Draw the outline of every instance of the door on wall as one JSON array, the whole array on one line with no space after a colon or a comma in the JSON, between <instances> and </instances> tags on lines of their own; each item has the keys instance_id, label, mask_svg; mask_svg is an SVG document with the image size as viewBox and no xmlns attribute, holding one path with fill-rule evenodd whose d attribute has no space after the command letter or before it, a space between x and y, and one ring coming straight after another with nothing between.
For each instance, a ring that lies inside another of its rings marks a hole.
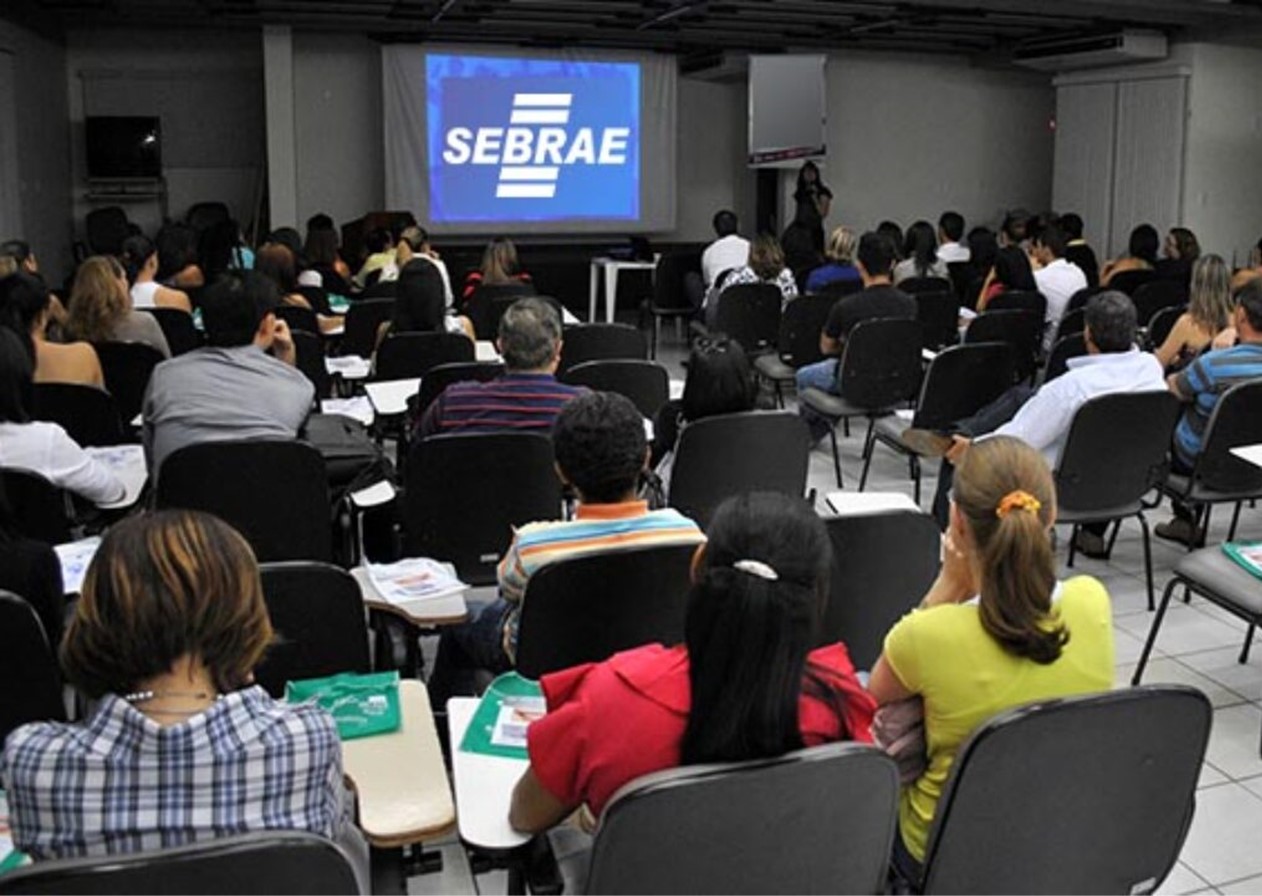
<instances>
[{"instance_id":1,"label":"door on wall","mask_svg":"<svg viewBox=\"0 0 1262 896\"><path fill-rule=\"evenodd\" d=\"M18 161L16 136L17 118L14 54L0 49L0 241L22 236L22 224L20 206Z\"/></svg>"}]
</instances>

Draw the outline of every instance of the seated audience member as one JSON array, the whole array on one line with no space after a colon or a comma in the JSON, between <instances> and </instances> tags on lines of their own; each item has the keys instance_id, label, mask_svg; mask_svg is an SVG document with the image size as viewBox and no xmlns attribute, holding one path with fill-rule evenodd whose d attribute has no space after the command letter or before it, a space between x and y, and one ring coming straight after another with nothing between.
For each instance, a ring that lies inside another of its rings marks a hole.
<instances>
[{"instance_id":1,"label":"seated audience member","mask_svg":"<svg viewBox=\"0 0 1262 896\"><path fill-rule=\"evenodd\" d=\"M1043 337L1043 351L1050 351L1058 325L1072 296L1087 286L1086 278L1082 271L1064 258L1066 247L1064 235L1057 225L1052 224L1044 228L1033 241L1033 255L1039 266L1034 272L1034 279L1039 292L1046 298L1047 304Z\"/></svg>"},{"instance_id":2,"label":"seated audience member","mask_svg":"<svg viewBox=\"0 0 1262 896\"><path fill-rule=\"evenodd\" d=\"M365 239L365 248L368 254L365 260L353 279L356 286L363 288L373 282L370 275L382 271L386 266L395 262L394 241L389 230L378 228L369 232Z\"/></svg>"},{"instance_id":3,"label":"seated audience member","mask_svg":"<svg viewBox=\"0 0 1262 896\"><path fill-rule=\"evenodd\" d=\"M889 240L893 252L894 264L904 259L905 238L902 228L895 222L886 220L880 223L875 231Z\"/></svg>"},{"instance_id":4,"label":"seated audience member","mask_svg":"<svg viewBox=\"0 0 1262 896\"><path fill-rule=\"evenodd\" d=\"M990 434L1013 437L1042 452L1049 468L1055 470L1076 411L1089 399L1102 395L1123 392L1159 391L1164 388L1162 369L1153 356L1135 347L1137 324L1133 302L1121 292L1109 291L1093 296L1086 306L1084 336L1088 354L1068 360L1068 371L1035 391L1025 384L1015 386L970 418L956 422L947 434L915 429L905 431L904 440L927 456L944 455L955 464L969 449L973 439ZM951 463L942 464L933 513L945 529L952 476ZM1102 543L1080 531L1079 547L1091 555L1103 553Z\"/></svg>"},{"instance_id":5,"label":"seated audience member","mask_svg":"<svg viewBox=\"0 0 1262 896\"><path fill-rule=\"evenodd\" d=\"M832 231L826 254L827 261L810 272L806 280L805 287L807 293L817 293L831 285L844 286L850 283L857 288L861 286L862 278L854 262L857 240L855 233L847 227L837 227Z\"/></svg>"},{"instance_id":6,"label":"seated audience member","mask_svg":"<svg viewBox=\"0 0 1262 896\"><path fill-rule=\"evenodd\" d=\"M761 283L774 285L781 291L782 305L798 295L797 285L792 271L786 266L783 252L777 239L769 234L760 234L752 243L747 264L730 273L723 281L722 286L712 291L706 302L706 323L711 328L716 327L719 301L719 296L728 289L740 285Z\"/></svg>"},{"instance_id":7,"label":"seated audience member","mask_svg":"<svg viewBox=\"0 0 1262 896\"><path fill-rule=\"evenodd\" d=\"M138 235L129 237L124 241L122 258L130 285L130 293L133 307L138 309L159 308L171 308L191 312L192 305L188 295L184 292L166 287L157 281L158 267L158 253L153 243L146 237Z\"/></svg>"},{"instance_id":8,"label":"seated audience member","mask_svg":"<svg viewBox=\"0 0 1262 896\"><path fill-rule=\"evenodd\" d=\"M400 271L415 258L428 262L436 268L442 280L445 306L449 314L454 314L454 297L448 269L438 253L431 245L428 234L422 227L414 225L402 230L396 247L396 263L385 268L380 279L385 281L398 279Z\"/></svg>"},{"instance_id":9,"label":"seated audience member","mask_svg":"<svg viewBox=\"0 0 1262 896\"><path fill-rule=\"evenodd\" d=\"M1162 345L1154 350L1158 360L1169 373L1185 367L1197 355L1208 348L1215 336L1231 325L1234 308L1234 302L1231 294L1229 270L1222 258L1214 254L1199 256L1192 268L1188 310L1180 315Z\"/></svg>"},{"instance_id":10,"label":"seated audience member","mask_svg":"<svg viewBox=\"0 0 1262 896\"><path fill-rule=\"evenodd\" d=\"M255 257L254 270L272 280L279 292L281 304L306 308L316 313L318 327L323 334L336 331L344 326L344 316L334 313L329 305L327 292L321 287L314 291L311 298L299 291L298 255L285 244L276 242L268 242L261 247Z\"/></svg>"},{"instance_id":11,"label":"seated audience member","mask_svg":"<svg viewBox=\"0 0 1262 896\"><path fill-rule=\"evenodd\" d=\"M120 263L111 256L94 256L84 261L76 272L71 291L70 307L65 328L69 337L91 343L114 342L136 342L148 345L166 357L170 357L170 349L162 329L153 315L133 309L125 272Z\"/></svg>"},{"instance_id":12,"label":"seated audience member","mask_svg":"<svg viewBox=\"0 0 1262 896\"><path fill-rule=\"evenodd\" d=\"M1231 289L1233 294L1237 293L1245 284L1254 279L1262 277L1262 238L1257 243L1250 251L1249 261L1247 266L1233 272Z\"/></svg>"},{"instance_id":13,"label":"seated audience member","mask_svg":"<svg viewBox=\"0 0 1262 896\"><path fill-rule=\"evenodd\" d=\"M684 389L680 400L667 402L655 416L653 453L654 471L661 481L663 492L668 494L678 440L687 425L707 417L754 410L757 394L757 387L748 358L739 343L723 338L697 340L688 360Z\"/></svg>"},{"instance_id":14,"label":"seated audience member","mask_svg":"<svg viewBox=\"0 0 1262 896\"><path fill-rule=\"evenodd\" d=\"M938 258L946 264L969 262L971 257L969 247L961 243L965 233L965 220L958 212L948 211L940 216L938 224L938 236L939 244L937 250Z\"/></svg>"},{"instance_id":15,"label":"seated audience member","mask_svg":"<svg viewBox=\"0 0 1262 896\"><path fill-rule=\"evenodd\" d=\"M1172 471L1183 474L1190 473L1201 451L1205 431L1220 397L1234 385L1262 378L1262 279L1249 282L1239 293L1232 320L1238 341L1236 345L1203 353L1184 369L1168 378L1169 389L1187 405L1175 430L1172 459ZM1157 526L1155 530L1160 537L1192 545L1203 541L1203 533L1197 532L1193 510L1180 502L1173 501L1174 518Z\"/></svg>"},{"instance_id":16,"label":"seated audience member","mask_svg":"<svg viewBox=\"0 0 1262 896\"><path fill-rule=\"evenodd\" d=\"M13 510L4 494L3 480L0 480L0 588L22 597L35 610L49 643L55 651L60 642L64 625L65 595L59 557L50 544L23 536Z\"/></svg>"},{"instance_id":17,"label":"seated audience member","mask_svg":"<svg viewBox=\"0 0 1262 896\"><path fill-rule=\"evenodd\" d=\"M964 294L961 298L964 305L976 309L983 284L994 266L999 250L998 238L995 233L984 227L970 229L967 239L970 255L967 270L967 283Z\"/></svg>"},{"instance_id":18,"label":"seated audience member","mask_svg":"<svg viewBox=\"0 0 1262 896\"><path fill-rule=\"evenodd\" d=\"M574 520L530 523L516 530L511 545L498 566L499 598L479 604L470 601L469 622L443 630L429 686L431 702L442 707L451 694L472 692L473 673L480 668L499 673L509 670L515 661L521 607L531 576L545 566L563 560L632 548L699 543L705 539L695 523L672 508L650 511L647 502L636 498L649 459L642 416L629 399L614 393L595 392L582 395L564 406L557 418L553 436L557 473L564 484L574 487L579 501Z\"/></svg>"},{"instance_id":19,"label":"seated audience member","mask_svg":"<svg viewBox=\"0 0 1262 896\"><path fill-rule=\"evenodd\" d=\"M222 274L230 270L253 269L254 252L244 244L239 224L234 220L230 219L217 222L206 229L201 235L198 248L199 257L206 283L212 283Z\"/></svg>"},{"instance_id":20,"label":"seated audience member","mask_svg":"<svg viewBox=\"0 0 1262 896\"><path fill-rule=\"evenodd\" d=\"M1163 257L1156 262L1155 269L1159 278L1179 282L1188 287L1192 274L1192 267L1201 254L1201 248L1195 235L1190 229L1182 227L1173 227L1164 240L1162 252Z\"/></svg>"},{"instance_id":21,"label":"seated audience member","mask_svg":"<svg viewBox=\"0 0 1262 896\"><path fill-rule=\"evenodd\" d=\"M1030 216L1028 212L1023 209L1015 209L1006 214L999 231L999 239L1000 247L1007 246L1020 246L1024 248L1029 235L1027 229Z\"/></svg>"},{"instance_id":22,"label":"seated audience member","mask_svg":"<svg viewBox=\"0 0 1262 896\"><path fill-rule=\"evenodd\" d=\"M195 289L205 285L205 278L198 259L198 237L193 229L184 224L174 223L163 226L156 235L155 243L157 247L158 257L157 279L164 285L180 290Z\"/></svg>"},{"instance_id":23,"label":"seated audience member","mask_svg":"<svg viewBox=\"0 0 1262 896\"><path fill-rule=\"evenodd\" d=\"M834 304L820 337L820 350L826 356L824 360L801 367L796 374L796 383L799 394L809 388L815 388L837 395L837 368L847 335L862 321L879 318L915 318L917 314L916 301L893 286L890 278L894 256L894 249L888 238L878 233L868 232L860 238L856 262L865 288L839 300ZM832 424L802 405L800 410L817 440L827 434Z\"/></svg>"},{"instance_id":24,"label":"seated audience member","mask_svg":"<svg viewBox=\"0 0 1262 896\"><path fill-rule=\"evenodd\" d=\"M96 351L89 343L81 341L65 344L50 341L47 334L52 315L52 298L42 281L21 272L0 281L0 324L10 327L24 344L34 361L34 383L70 383L104 387L104 377Z\"/></svg>"},{"instance_id":25,"label":"seated audience member","mask_svg":"<svg viewBox=\"0 0 1262 896\"><path fill-rule=\"evenodd\" d=\"M458 432L535 431L550 432L563 405L586 390L557 382L555 374L560 359L562 327L555 308L545 300L528 297L516 301L501 318L496 346L505 364L505 374L490 382L457 382L447 387L426 410L416 430L416 437Z\"/></svg>"},{"instance_id":26,"label":"seated audience member","mask_svg":"<svg viewBox=\"0 0 1262 896\"><path fill-rule=\"evenodd\" d=\"M17 269L24 273L37 278L41 277L38 260L30 245L25 240L13 239L0 244L0 256L12 258ZM1 273L0 276L8 276Z\"/></svg>"},{"instance_id":27,"label":"seated audience member","mask_svg":"<svg viewBox=\"0 0 1262 896\"><path fill-rule=\"evenodd\" d=\"M798 208L799 216L792 221L781 234L780 243L785 262L799 288L804 288L807 276L826 260L822 245L822 225L817 216L810 216L807 205L799 204Z\"/></svg>"},{"instance_id":28,"label":"seated audience member","mask_svg":"<svg viewBox=\"0 0 1262 896\"><path fill-rule=\"evenodd\" d=\"M6 327L0 327L0 468L38 474L55 486L100 505L121 500L125 494L125 486L110 469L95 459L81 447L56 423L33 420L31 416L32 381L33 363L18 336Z\"/></svg>"},{"instance_id":29,"label":"seated audience member","mask_svg":"<svg viewBox=\"0 0 1262 896\"><path fill-rule=\"evenodd\" d=\"M271 231L263 242L263 245L272 244L283 246L292 253L295 270L299 270L305 265L305 259L303 253L303 238L296 228L285 226Z\"/></svg>"},{"instance_id":30,"label":"seated audience member","mask_svg":"<svg viewBox=\"0 0 1262 896\"><path fill-rule=\"evenodd\" d=\"M683 765L762 759L842 739L869 742L875 701L862 689L843 643L814 648L827 599L831 549L823 523L804 503L780 494L756 493L728 499L716 512L694 573L687 601L685 643L672 647L652 644L619 653L606 660L543 676L542 683L549 713L526 729L530 764L514 790L510 811L511 826L523 832L544 832L584 804L597 818L620 787L643 775Z\"/></svg>"},{"instance_id":31,"label":"seated audience member","mask_svg":"<svg viewBox=\"0 0 1262 896\"><path fill-rule=\"evenodd\" d=\"M738 234L739 221L734 212L724 209L714 215L712 225L717 238L705 248L701 257L701 279L703 288L699 291L694 288L690 291L694 307L701 307L706 295L717 286L721 286L723 275L745 266L748 262L750 242Z\"/></svg>"},{"instance_id":32,"label":"seated audience member","mask_svg":"<svg viewBox=\"0 0 1262 896\"><path fill-rule=\"evenodd\" d=\"M891 628L868 687L881 706L916 697L923 698L928 767L916 781L902 790L893 865L908 879L917 882L937 804L959 747L979 725L1008 708L1031 702L1108 690L1114 677L1114 651L1109 594L1097 580L1081 575L1058 584L1049 531L1056 517L1056 499L1051 472L1038 452L1015 438L996 438L977 445L963 460L956 479L941 571L920 605Z\"/></svg>"},{"instance_id":33,"label":"seated audience member","mask_svg":"<svg viewBox=\"0 0 1262 896\"><path fill-rule=\"evenodd\" d=\"M505 237L495 237L484 249L479 269L469 273L465 283L462 296L467 301L481 285L501 285L530 283L531 276L522 269L514 242Z\"/></svg>"},{"instance_id":34,"label":"seated audience member","mask_svg":"<svg viewBox=\"0 0 1262 896\"><path fill-rule=\"evenodd\" d=\"M1015 246L1006 246L999 250L992 268L983 285L977 304L977 311L982 312L995 297L1009 291L1037 291L1038 289L1028 256L1022 248Z\"/></svg>"},{"instance_id":35,"label":"seated audience member","mask_svg":"<svg viewBox=\"0 0 1262 896\"><path fill-rule=\"evenodd\" d=\"M1059 223L1066 238L1065 259L1082 270L1090 287L1098 286L1100 278L1098 260L1093 250L1084 238L1084 223L1081 217L1075 213L1068 213L1060 216Z\"/></svg>"},{"instance_id":36,"label":"seated audience member","mask_svg":"<svg viewBox=\"0 0 1262 896\"><path fill-rule=\"evenodd\" d=\"M946 278L950 275L945 263L937 254L937 237L933 228L928 222L923 220L913 223L908 229L904 246L903 259L894 266L893 282L896 286L904 280L914 278Z\"/></svg>"},{"instance_id":37,"label":"seated audience member","mask_svg":"<svg viewBox=\"0 0 1262 896\"><path fill-rule=\"evenodd\" d=\"M344 784L341 745L334 719L316 704L275 701L253 681L253 671L274 639L255 559L243 537L211 515L187 511L162 511L131 517L110 528L87 572L82 594L59 654L66 676L92 707L85 721L74 723L36 722L17 729L6 741L3 762L14 845L37 860L110 855L185 845L252 831L301 830L335 839L355 856L362 881L368 849L352 820L353 801Z\"/></svg>"},{"instance_id":38,"label":"seated audience member","mask_svg":"<svg viewBox=\"0 0 1262 896\"><path fill-rule=\"evenodd\" d=\"M1107 287L1114 275L1127 271L1142 270L1153 270L1157 263L1157 255L1160 244L1160 238L1155 228L1147 224L1141 224L1133 229L1129 237L1127 254L1106 263L1101 272L1101 285Z\"/></svg>"},{"instance_id":39,"label":"seated audience member","mask_svg":"<svg viewBox=\"0 0 1262 896\"><path fill-rule=\"evenodd\" d=\"M326 215L315 215L308 222L308 229L303 251L308 270L319 276L320 281L317 285L332 294L347 296L351 294L351 275L347 266L340 256L338 235L331 219Z\"/></svg>"},{"instance_id":40,"label":"seated audience member","mask_svg":"<svg viewBox=\"0 0 1262 896\"><path fill-rule=\"evenodd\" d=\"M151 471L157 471L168 455L188 445L227 440L296 438L312 407L315 387L294 365L296 352L288 326L274 314L280 300L274 283L259 272L232 272L206 289L201 302L208 345L156 366L143 403L143 436Z\"/></svg>"},{"instance_id":41,"label":"seated audience member","mask_svg":"<svg viewBox=\"0 0 1262 896\"><path fill-rule=\"evenodd\" d=\"M472 323L467 317L450 314L446 303L443 278L438 268L427 260L418 256L405 264L397 279L398 286L391 319L383 324L379 334L382 339L389 333L424 332L447 332L465 335L472 340L476 339Z\"/></svg>"}]
</instances>

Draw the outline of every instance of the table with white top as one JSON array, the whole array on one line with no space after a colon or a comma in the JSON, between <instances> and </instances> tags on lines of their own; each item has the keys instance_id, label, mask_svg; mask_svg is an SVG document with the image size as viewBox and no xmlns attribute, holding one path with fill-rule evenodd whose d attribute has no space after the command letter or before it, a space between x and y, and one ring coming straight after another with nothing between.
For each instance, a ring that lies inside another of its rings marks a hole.
<instances>
[{"instance_id":1,"label":"table with white top","mask_svg":"<svg viewBox=\"0 0 1262 896\"><path fill-rule=\"evenodd\" d=\"M921 508L907 495L901 492L874 492L834 491L826 494L826 503L836 516L850 516L890 511L922 512Z\"/></svg>"},{"instance_id":2,"label":"table with white top","mask_svg":"<svg viewBox=\"0 0 1262 896\"><path fill-rule=\"evenodd\" d=\"M421 378L409 378L366 383L364 389L377 415L382 416L397 416L406 413L408 399L417 394Z\"/></svg>"},{"instance_id":3,"label":"table with white top","mask_svg":"<svg viewBox=\"0 0 1262 896\"><path fill-rule=\"evenodd\" d=\"M529 765L528 760L466 752L459 748L479 703L477 698L458 697L448 700L447 707L458 829L462 840L468 845L494 852L504 852L527 844L532 836L514 830L509 823L509 810L513 789Z\"/></svg>"},{"instance_id":4,"label":"table with white top","mask_svg":"<svg viewBox=\"0 0 1262 896\"><path fill-rule=\"evenodd\" d=\"M619 272L627 270L641 270L656 271L656 257L654 261L625 260L602 257L593 258L590 263L589 306L589 321L596 322L597 302L600 274L603 269L605 290L606 322L613 322L617 295L617 283Z\"/></svg>"},{"instance_id":5,"label":"table with white top","mask_svg":"<svg viewBox=\"0 0 1262 896\"><path fill-rule=\"evenodd\" d=\"M359 586L365 605L372 609L390 613L417 627L428 628L462 623L468 618L468 611L464 593L413 602L407 612L387 601L378 591L366 566L359 566L349 571Z\"/></svg>"}]
</instances>

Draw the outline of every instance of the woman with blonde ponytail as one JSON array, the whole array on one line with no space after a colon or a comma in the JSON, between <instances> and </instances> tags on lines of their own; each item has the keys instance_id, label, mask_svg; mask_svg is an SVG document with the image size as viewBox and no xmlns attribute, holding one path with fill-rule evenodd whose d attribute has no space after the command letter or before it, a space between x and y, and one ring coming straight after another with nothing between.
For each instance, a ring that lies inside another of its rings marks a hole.
<instances>
[{"instance_id":1,"label":"woman with blonde ponytail","mask_svg":"<svg viewBox=\"0 0 1262 896\"><path fill-rule=\"evenodd\" d=\"M1109 596L1098 580L1082 575L1058 584L1049 532L1056 514L1053 478L1041 454L1016 438L993 437L975 442L957 467L948 529L944 536L942 570L918 607L897 623L887 636L883 653L872 672L869 689L880 705L922 697L928 768L901 793L900 836L895 843L895 864L912 879L917 879L936 807L958 748L979 725L1004 710L1030 702L1109 689L1114 679L1114 651Z\"/></svg>"}]
</instances>

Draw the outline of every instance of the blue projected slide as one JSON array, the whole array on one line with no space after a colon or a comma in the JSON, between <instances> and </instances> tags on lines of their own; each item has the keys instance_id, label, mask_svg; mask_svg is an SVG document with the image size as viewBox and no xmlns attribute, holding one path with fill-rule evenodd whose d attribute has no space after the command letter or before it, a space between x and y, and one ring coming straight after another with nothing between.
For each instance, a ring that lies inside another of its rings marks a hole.
<instances>
[{"instance_id":1,"label":"blue projected slide","mask_svg":"<svg viewBox=\"0 0 1262 896\"><path fill-rule=\"evenodd\" d=\"M640 217L640 66L636 63L605 63L428 54L426 63L430 218L434 223L603 219L635 221Z\"/></svg>"}]
</instances>

